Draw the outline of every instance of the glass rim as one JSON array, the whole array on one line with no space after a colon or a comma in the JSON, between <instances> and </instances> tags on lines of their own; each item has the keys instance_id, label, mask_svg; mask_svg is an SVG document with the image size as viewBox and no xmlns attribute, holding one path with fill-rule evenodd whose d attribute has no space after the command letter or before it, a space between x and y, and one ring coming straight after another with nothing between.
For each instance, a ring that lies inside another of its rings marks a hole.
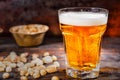
<instances>
[{"instance_id":1,"label":"glass rim","mask_svg":"<svg viewBox=\"0 0 120 80\"><path fill-rule=\"evenodd\" d=\"M103 12L108 13L109 13L109 10L105 8L97 7L64 7L66 8L62 8L58 10L58 14L59 13L62 11L69 9L69 10L80 9L89 9L94 10L94 9L98 10L96 9L103 10ZM92 11L91 10L91 12L92 12Z\"/></svg>"}]
</instances>

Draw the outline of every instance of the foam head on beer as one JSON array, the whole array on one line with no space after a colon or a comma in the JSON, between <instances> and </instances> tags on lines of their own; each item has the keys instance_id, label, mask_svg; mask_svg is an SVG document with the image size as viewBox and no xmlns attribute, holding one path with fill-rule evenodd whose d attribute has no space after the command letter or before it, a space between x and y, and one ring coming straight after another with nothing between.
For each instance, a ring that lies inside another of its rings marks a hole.
<instances>
[{"instance_id":1,"label":"foam head on beer","mask_svg":"<svg viewBox=\"0 0 120 80\"><path fill-rule=\"evenodd\" d=\"M107 15L103 14L105 13L100 13L86 12L65 12L59 15L59 19L60 23L69 25L80 26L91 26L102 25L107 24Z\"/></svg>"}]
</instances>

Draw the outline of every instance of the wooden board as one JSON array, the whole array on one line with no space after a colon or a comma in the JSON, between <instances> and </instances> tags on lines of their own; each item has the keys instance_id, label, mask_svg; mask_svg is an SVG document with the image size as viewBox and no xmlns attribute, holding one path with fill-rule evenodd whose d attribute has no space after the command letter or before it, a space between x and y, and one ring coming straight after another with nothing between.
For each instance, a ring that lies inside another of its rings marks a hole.
<instances>
[{"instance_id":1,"label":"wooden board","mask_svg":"<svg viewBox=\"0 0 120 80\"><path fill-rule=\"evenodd\" d=\"M18 47L15 43L11 41L10 43L4 43L4 44L2 43L0 47L0 56L6 56L8 55L10 51L15 51L19 56L19 53L24 52L29 52L30 55L34 53L36 53L40 55L41 57L43 53L47 51L50 52L51 55L53 55L53 54L57 56L61 66L60 67L59 71L55 73L49 74L48 74L45 76L38 79L34 79L31 77L29 77L29 80L50 80L51 77L55 75L59 76L60 78L60 80L82 80L80 79L75 79L66 77L65 68L65 54L64 50L63 43L58 41L56 42L52 41L49 43L50 42L46 42L39 46L30 48L26 48ZM120 80L120 49L119 51L120 45L119 46L120 37L119 39L115 39L112 41L107 38L106 38L103 43L101 54L101 63L100 76L96 79L93 80ZM17 79L19 80L19 76L20 77L18 73L14 72L12 73L12 77L6 80L17 80ZM0 80L2 80L1 76L0 74ZM104 44L109 44L108 46ZM5 41L0 41L3 42ZM108 40L110 41L107 41Z\"/></svg>"}]
</instances>

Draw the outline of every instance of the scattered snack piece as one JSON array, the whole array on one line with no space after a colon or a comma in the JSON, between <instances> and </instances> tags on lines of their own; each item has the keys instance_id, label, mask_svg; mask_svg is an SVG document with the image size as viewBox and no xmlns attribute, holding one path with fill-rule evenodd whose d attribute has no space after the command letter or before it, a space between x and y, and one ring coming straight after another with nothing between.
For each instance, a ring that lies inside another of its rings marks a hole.
<instances>
[{"instance_id":1,"label":"scattered snack piece","mask_svg":"<svg viewBox=\"0 0 120 80\"><path fill-rule=\"evenodd\" d=\"M42 77L40 76L44 76L48 73L53 73L57 71L58 67L60 67L60 65L56 56L54 55L50 56L50 53L49 52L45 52L42 57L42 60L40 59L38 54L34 54L32 55L32 59L30 60L28 59L27 61L28 54L27 52L23 53L22 52L20 56L19 56L15 53L17 52L12 51L8 56L4 58L0 57L1 58L0 61L0 72L6 72L4 73L3 73L2 77L5 79L9 78L10 74L8 73L12 72L12 68L13 69L17 70L20 74L21 77L19 78L22 80L28 80L28 76L31 76L36 79ZM57 76L53 76L52 79L53 80L58 80L60 79L55 77Z\"/></svg>"},{"instance_id":2,"label":"scattered snack piece","mask_svg":"<svg viewBox=\"0 0 120 80\"><path fill-rule=\"evenodd\" d=\"M40 74L36 72L36 73L33 74L33 78L36 78L34 79L39 78L40 78Z\"/></svg>"},{"instance_id":3,"label":"scattered snack piece","mask_svg":"<svg viewBox=\"0 0 120 80\"><path fill-rule=\"evenodd\" d=\"M56 61L57 59L57 58L54 54L52 57L53 61Z\"/></svg>"},{"instance_id":4,"label":"scattered snack piece","mask_svg":"<svg viewBox=\"0 0 120 80\"><path fill-rule=\"evenodd\" d=\"M25 70L20 70L20 75L23 76L28 72Z\"/></svg>"},{"instance_id":5,"label":"scattered snack piece","mask_svg":"<svg viewBox=\"0 0 120 80\"><path fill-rule=\"evenodd\" d=\"M25 63L26 61L27 63L27 58L25 57L21 57L20 60Z\"/></svg>"},{"instance_id":6,"label":"scattered snack piece","mask_svg":"<svg viewBox=\"0 0 120 80\"><path fill-rule=\"evenodd\" d=\"M11 62L16 62L17 58L18 57L14 51L10 52L10 55L7 57L9 58Z\"/></svg>"},{"instance_id":7,"label":"scattered snack piece","mask_svg":"<svg viewBox=\"0 0 120 80\"><path fill-rule=\"evenodd\" d=\"M49 56L51 54L48 52L46 52L42 55L45 57L45 56Z\"/></svg>"},{"instance_id":8,"label":"scattered snack piece","mask_svg":"<svg viewBox=\"0 0 120 80\"><path fill-rule=\"evenodd\" d=\"M53 80L59 80L59 77L58 76L54 76L50 79Z\"/></svg>"},{"instance_id":9,"label":"scattered snack piece","mask_svg":"<svg viewBox=\"0 0 120 80\"><path fill-rule=\"evenodd\" d=\"M45 65L40 65L38 66L34 67L38 69L40 70L43 69L47 70L46 69Z\"/></svg>"},{"instance_id":10,"label":"scattered snack piece","mask_svg":"<svg viewBox=\"0 0 120 80\"><path fill-rule=\"evenodd\" d=\"M21 80L27 80L29 79L25 76L21 76L20 79Z\"/></svg>"},{"instance_id":11,"label":"scattered snack piece","mask_svg":"<svg viewBox=\"0 0 120 80\"><path fill-rule=\"evenodd\" d=\"M24 65L24 63L22 62L18 62L17 65L17 67L23 67Z\"/></svg>"},{"instance_id":12,"label":"scattered snack piece","mask_svg":"<svg viewBox=\"0 0 120 80\"><path fill-rule=\"evenodd\" d=\"M57 67L60 67L60 65L58 61L56 61L52 63Z\"/></svg>"},{"instance_id":13,"label":"scattered snack piece","mask_svg":"<svg viewBox=\"0 0 120 80\"><path fill-rule=\"evenodd\" d=\"M41 76L45 76L47 73L45 69L41 69L40 72Z\"/></svg>"},{"instance_id":14,"label":"scattered snack piece","mask_svg":"<svg viewBox=\"0 0 120 80\"><path fill-rule=\"evenodd\" d=\"M33 60L39 57L39 55L34 53L33 55L32 53L32 58Z\"/></svg>"},{"instance_id":15,"label":"scattered snack piece","mask_svg":"<svg viewBox=\"0 0 120 80\"><path fill-rule=\"evenodd\" d=\"M31 61L31 63L34 63L36 65L43 65L43 61L41 59L37 58Z\"/></svg>"},{"instance_id":16,"label":"scattered snack piece","mask_svg":"<svg viewBox=\"0 0 120 80\"><path fill-rule=\"evenodd\" d=\"M6 68L5 67L7 66L2 62L0 62L0 67Z\"/></svg>"},{"instance_id":17,"label":"scattered snack piece","mask_svg":"<svg viewBox=\"0 0 120 80\"><path fill-rule=\"evenodd\" d=\"M0 72L3 72L5 70L4 67L0 67Z\"/></svg>"},{"instance_id":18,"label":"scattered snack piece","mask_svg":"<svg viewBox=\"0 0 120 80\"><path fill-rule=\"evenodd\" d=\"M4 58L2 57L0 57L0 61L3 61Z\"/></svg>"},{"instance_id":19,"label":"scattered snack piece","mask_svg":"<svg viewBox=\"0 0 120 80\"><path fill-rule=\"evenodd\" d=\"M27 73L27 69L29 69L25 66L21 67L20 68L20 75L23 76Z\"/></svg>"},{"instance_id":20,"label":"scattered snack piece","mask_svg":"<svg viewBox=\"0 0 120 80\"><path fill-rule=\"evenodd\" d=\"M27 57L28 55L28 53L26 51L25 53L21 53L20 57Z\"/></svg>"},{"instance_id":21,"label":"scattered snack piece","mask_svg":"<svg viewBox=\"0 0 120 80\"><path fill-rule=\"evenodd\" d=\"M6 66L8 66L12 63L9 61L4 61L2 63Z\"/></svg>"},{"instance_id":22,"label":"scattered snack piece","mask_svg":"<svg viewBox=\"0 0 120 80\"><path fill-rule=\"evenodd\" d=\"M7 73L3 73L2 77L4 78L2 79L6 79L9 78L10 74L6 72Z\"/></svg>"},{"instance_id":23,"label":"scattered snack piece","mask_svg":"<svg viewBox=\"0 0 120 80\"><path fill-rule=\"evenodd\" d=\"M29 63L29 62L24 65L28 68L34 67L36 65L33 63Z\"/></svg>"},{"instance_id":24,"label":"scattered snack piece","mask_svg":"<svg viewBox=\"0 0 120 80\"><path fill-rule=\"evenodd\" d=\"M49 65L46 69L46 70L48 73L52 73L57 71L57 69L55 65Z\"/></svg>"},{"instance_id":25,"label":"scattered snack piece","mask_svg":"<svg viewBox=\"0 0 120 80\"><path fill-rule=\"evenodd\" d=\"M44 58L42 59L44 63L52 63L53 62L53 58L52 60L51 56L44 56L46 57L42 57Z\"/></svg>"},{"instance_id":26,"label":"scattered snack piece","mask_svg":"<svg viewBox=\"0 0 120 80\"><path fill-rule=\"evenodd\" d=\"M13 69L9 66L7 67L6 68L6 72L11 72L12 70Z\"/></svg>"},{"instance_id":27,"label":"scattered snack piece","mask_svg":"<svg viewBox=\"0 0 120 80\"><path fill-rule=\"evenodd\" d=\"M27 77L30 75L27 71L25 75Z\"/></svg>"},{"instance_id":28,"label":"scattered snack piece","mask_svg":"<svg viewBox=\"0 0 120 80\"><path fill-rule=\"evenodd\" d=\"M16 68L17 66L17 64L16 63L12 63L8 65L12 68Z\"/></svg>"},{"instance_id":29,"label":"scattered snack piece","mask_svg":"<svg viewBox=\"0 0 120 80\"><path fill-rule=\"evenodd\" d=\"M34 73L34 72L33 68L28 68L28 71L27 72L31 75L35 74Z\"/></svg>"}]
</instances>

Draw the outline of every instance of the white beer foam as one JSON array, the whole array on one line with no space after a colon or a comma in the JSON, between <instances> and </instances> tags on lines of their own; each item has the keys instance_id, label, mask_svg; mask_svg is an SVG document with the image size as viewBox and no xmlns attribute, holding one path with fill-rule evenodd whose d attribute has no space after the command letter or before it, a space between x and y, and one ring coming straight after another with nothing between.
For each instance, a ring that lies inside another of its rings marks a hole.
<instances>
[{"instance_id":1,"label":"white beer foam","mask_svg":"<svg viewBox=\"0 0 120 80\"><path fill-rule=\"evenodd\" d=\"M66 13L62 13L59 15L59 19L60 23L65 24L79 26L92 26L99 25L103 25L107 23L107 18L108 18L105 14L101 13L86 12L64 12Z\"/></svg>"}]
</instances>

